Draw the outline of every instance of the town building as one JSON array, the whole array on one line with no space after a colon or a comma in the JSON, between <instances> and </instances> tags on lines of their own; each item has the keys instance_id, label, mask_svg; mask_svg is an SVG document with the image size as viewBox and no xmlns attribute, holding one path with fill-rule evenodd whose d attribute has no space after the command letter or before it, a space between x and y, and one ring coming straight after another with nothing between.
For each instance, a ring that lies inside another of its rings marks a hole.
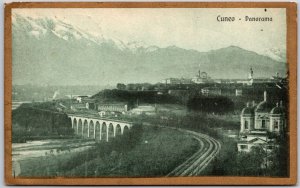
<instances>
[{"instance_id":1,"label":"town building","mask_svg":"<svg viewBox=\"0 0 300 188\"><path fill-rule=\"evenodd\" d=\"M70 107L71 110L73 111L82 110L86 110L86 104L84 103L72 103Z\"/></svg>"},{"instance_id":2,"label":"town building","mask_svg":"<svg viewBox=\"0 0 300 188\"><path fill-rule=\"evenodd\" d=\"M126 112L130 109L128 109L128 105L124 103L120 103L112 104L114 103L108 104L103 104L99 103L97 106L97 109L100 113L101 111L118 112Z\"/></svg>"},{"instance_id":3,"label":"town building","mask_svg":"<svg viewBox=\"0 0 300 188\"><path fill-rule=\"evenodd\" d=\"M97 108L98 104L97 104L95 99L85 98L87 99L83 99L84 104L85 102L86 108L86 109L91 110L97 110Z\"/></svg>"},{"instance_id":4,"label":"town building","mask_svg":"<svg viewBox=\"0 0 300 188\"><path fill-rule=\"evenodd\" d=\"M154 106L149 106L151 105L147 106L146 105L142 106L138 106L138 107L131 110L130 112L137 115L143 115L141 114L150 115L155 115L157 110L158 109Z\"/></svg>"},{"instance_id":5,"label":"town building","mask_svg":"<svg viewBox=\"0 0 300 188\"><path fill-rule=\"evenodd\" d=\"M192 78L192 79L191 81L196 84L200 84L211 83L215 82L211 79L211 76L210 78L206 72L201 72L199 69L198 74L196 77Z\"/></svg>"},{"instance_id":6,"label":"town building","mask_svg":"<svg viewBox=\"0 0 300 188\"><path fill-rule=\"evenodd\" d=\"M206 88L202 88L201 91L202 95L206 96L210 96L221 95L222 93L221 89L217 87L204 87Z\"/></svg>"},{"instance_id":7,"label":"town building","mask_svg":"<svg viewBox=\"0 0 300 188\"><path fill-rule=\"evenodd\" d=\"M77 103L82 103L84 99L86 99L90 96L83 95L81 96L76 96L76 99Z\"/></svg>"},{"instance_id":8,"label":"town building","mask_svg":"<svg viewBox=\"0 0 300 188\"><path fill-rule=\"evenodd\" d=\"M242 111L241 115L240 134L240 138L238 144L238 151L250 152L253 146L261 147L269 149L277 145L275 144L276 140L270 137L271 134L279 135L283 133L287 125L285 109L282 104L282 102L278 103L278 101L275 106L271 101L268 101L267 97L267 93L265 90L264 95L264 100L257 105L250 106L248 102L247 106Z\"/></svg>"},{"instance_id":9,"label":"town building","mask_svg":"<svg viewBox=\"0 0 300 188\"><path fill-rule=\"evenodd\" d=\"M243 94L243 90L241 89L235 89L235 96L242 96Z\"/></svg>"},{"instance_id":10,"label":"town building","mask_svg":"<svg viewBox=\"0 0 300 188\"><path fill-rule=\"evenodd\" d=\"M163 83L167 85L172 85L187 84L192 84L192 83L191 79L181 78L168 78L163 80L162 79L162 83Z\"/></svg>"}]
</instances>

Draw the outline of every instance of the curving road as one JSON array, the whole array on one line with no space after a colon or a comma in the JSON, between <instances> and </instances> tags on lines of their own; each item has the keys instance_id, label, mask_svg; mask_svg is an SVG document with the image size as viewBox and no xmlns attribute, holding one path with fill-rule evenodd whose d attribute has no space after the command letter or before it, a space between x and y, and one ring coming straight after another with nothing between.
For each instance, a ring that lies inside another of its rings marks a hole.
<instances>
[{"instance_id":1,"label":"curving road","mask_svg":"<svg viewBox=\"0 0 300 188\"><path fill-rule=\"evenodd\" d=\"M167 175L168 176L196 176L201 174L201 173L212 160L218 153L220 150L221 146L220 142L219 142L213 138L207 135L192 131L182 129L178 128L174 128L170 127L171 128L191 135L200 142L200 149L183 163L180 165Z\"/></svg>"}]
</instances>

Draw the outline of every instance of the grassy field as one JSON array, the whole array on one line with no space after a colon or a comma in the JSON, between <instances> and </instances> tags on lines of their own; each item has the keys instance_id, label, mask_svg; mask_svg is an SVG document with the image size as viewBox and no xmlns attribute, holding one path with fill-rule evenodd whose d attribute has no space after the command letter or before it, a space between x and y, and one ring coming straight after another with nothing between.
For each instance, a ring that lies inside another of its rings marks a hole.
<instances>
[{"instance_id":1,"label":"grassy field","mask_svg":"<svg viewBox=\"0 0 300 188\"><path fill-rule=\"evenodd\" d=\"M130 134L122 136L108 143L101 143L95 144L94 148L81 152L67 153L55 156L46 156L28 160L20 161L22 171L20 176L39 177L48 176L52 177L57 176L88 177L129 177L157 177L166 175L177 166L183 162L197 150L199 146L197 141L189 136L175 130L153 126L141 126L136 130L132 130Z\"/></svg>"}]
</instances>

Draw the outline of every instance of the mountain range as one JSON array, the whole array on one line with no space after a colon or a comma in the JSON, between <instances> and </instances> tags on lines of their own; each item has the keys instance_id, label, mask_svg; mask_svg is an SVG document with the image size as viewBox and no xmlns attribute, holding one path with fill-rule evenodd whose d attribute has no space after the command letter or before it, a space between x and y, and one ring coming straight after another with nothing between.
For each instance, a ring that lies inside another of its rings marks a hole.
<instances>
[{"instance_id":1,"label":"mountain range","mask_svg":"<svg viewBox=\"0 0 300 188\"><path fill-rule=\"evenodd\" d=\"M207 72L212 78L247 78L251 66L254 71L254 77L270 77L278 72L281 76L286 74L286 62L285 52L275 49L267 50L265 54L260 54L234 46L203 52L191 49L185 49L175 46L162 47L156 46L148 46L141 41L126 42L121 40L104 36L101 33L94 35L72 25L56 19L50 18L34 18L13 14L12 28L13 60L13 84L29 84L70 85L103 85L121 83L138 83L145 82L156 83L166 78L175 77L193 78L199 70Z\"/></svg>"}]
</instances>

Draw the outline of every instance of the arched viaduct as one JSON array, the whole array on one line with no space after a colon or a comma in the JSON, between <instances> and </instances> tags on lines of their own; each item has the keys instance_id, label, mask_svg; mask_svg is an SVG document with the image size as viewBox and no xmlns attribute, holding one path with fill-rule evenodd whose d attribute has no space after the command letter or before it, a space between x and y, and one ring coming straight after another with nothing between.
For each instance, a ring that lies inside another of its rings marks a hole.
<instances>
[{"instance_id":1,"label":"arched viaduct","mask_svg":"<svg viewBox=\"0 0 300 188\"><path fill-rule=\"evenodd\" d=\"M110 138L122 135L132 127L132 124L129 122L114 120L106 119L102 119L95 117L85 117L77 115L69 114L68 116L71 120L72 125L72 129L74 129L75 133L75 134L80 135L84 138L92 138L96 140L105 140L108 142Z\"/></svg>"}]
</instances>

